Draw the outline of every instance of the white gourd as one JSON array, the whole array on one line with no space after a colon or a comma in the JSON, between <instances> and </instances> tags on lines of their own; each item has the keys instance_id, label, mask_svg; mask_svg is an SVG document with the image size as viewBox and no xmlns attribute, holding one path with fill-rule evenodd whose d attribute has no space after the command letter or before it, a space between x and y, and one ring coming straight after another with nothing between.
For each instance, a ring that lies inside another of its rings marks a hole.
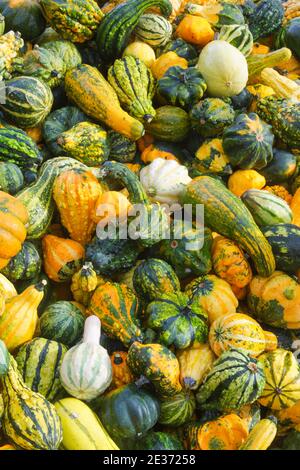
<instances>
[{"instance_id":1,"label":"white gourd","mask_svg":"<svg viewBox=\"0 0 300 470\"><path fill-rule=\"evenodd\" d=\"M207 44L201 51L198 62L196 66L206 81L208 94L215 97L230 97L239 94L246 86L248 79L248 67L246 59L242 53L238 49L227 42L222 40L215 40Z\"/></svg>"},{"instance_id":2,"label":"white gourd","mask_svg":"<svg viewBox=\"0 0 300 470\"><path fill-rule=\"evenodd\" d=\"M87 318L85 322L83 340L79 343L68 350L64 357L60 371L60 378L63 386L69 394L76 398L89 401L97 397L105 391L109 386L112 380L112 368L111 361L106 349L99 344L101 331L101 324L99 318L93 315Z\"/></svg>"},{"instance_id":3,"label":"white gourd","mask_svg":"<svg viewBox=\"0 0 300 470\"><path fill-rule=\"evenodd\" d=\"M177 203L180 195L185 186L192 180L189 176L187 168L174 160L166 160L161 158L157 158L147 166L140 171L140 181L150 199L156 202L170 204Z\"/></svg>"}]
</instances>

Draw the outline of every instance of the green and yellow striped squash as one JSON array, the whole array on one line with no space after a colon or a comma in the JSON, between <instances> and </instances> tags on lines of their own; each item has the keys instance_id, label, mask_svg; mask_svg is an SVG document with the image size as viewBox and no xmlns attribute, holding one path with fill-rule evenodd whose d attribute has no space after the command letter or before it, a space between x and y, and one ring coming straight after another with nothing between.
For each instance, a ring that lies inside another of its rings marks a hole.
<instances>
[{"instance_id":1,"label":"green and yellow striped squash","mask_svg":"<svg viewBox=\"0 0 300 470\"><path fill-rule=\"evenodd\" d=\"M222 135L223 131L234 122L235 116L235 112L231 104L219 98L205 98L193 106L189 114L192 128L201 136L205 138L213 137L217 137L218 135Z\"/></svg>"},{"instance_id":2,"label":"green and yellow striped squash","mask_svg":"<svg viewBox=\"0 0 300 470\"><path fill-rule=\"evenodd\" d=\"M135 157L137 149L136 143L125 137L121 134L112 130L108 130L108 135L110 150L109 155L110 159L119 162L124 163L128 163L133 161Z\"/></svg>"},{"instance_id":3,"label":"green and yellow striped squash","mask_svg":"<svg viewBox=\"0 0 300 470\"><path fill-rule=\"evenodd\" d=\"M99 25L97 32L96 41L101 58L108 63L121 56L129 41L130 37L142 14L151 7L159 7L161 12L164 16L169 17L172 12L172 6L169 0L132 0L129 2L122 2L117 8L113 8L104 18Z\"/></svg>"},{"instance_id":4,"label":"green and yellow striped squash","mask_svg":"<svg viewBox=\"0 0 300 470\"><path fill-rule=\"evenodd\" d=\"M24 177L22 172L20 168L15 163L11 163L7 161L8 162L0 162L0 190L8 193L14 195L23 188L24 184Z\"/></svg>"},{"instance_id":5,"label":"green and yellow striped squash","mask_svg":"<svg viewBox=\"0 0 300 470\"><path fill-rule=\"evenodd\" d=\"M150 431L143 437L137 441L136 446L136 450L169 450L167 451L174 450L182 450L184 449L183 445L181 441L177 436L172 434L168 432L160 432Z\"/></svg>"},{"instance_id":6,"label":"green and yellow striped squash","mask_svg":"<svg viewBox=\"0 0 300 470\"><path fill-rule=\"evenodd\" d=\"M65 76L65 88L68 98L72 101L86 114L90 117L105 124L109 127L134 141L143 136L144 130L142 123L132 117L121 108L117 95L114 89L105 79L103 75L99 72L97 68L87 65L81 65L68 71Z\"/></svg>"},{"instance_id":7,"label":"green and yellow striped squash","mask_svg":"<svg viewBox=\"0 0 300 470\"><path fill-rule=\"evenodd\" d=\"M208 139L203 142L197 150L195 154L195 158L192 163L192 168L199 171L203 174L215 174L219 175L224 176L232 174L232 167L228 158L224 151L222 144L222 140L219 138L212 139Z\"/></svg>"},{"instance_id":8,"label":"green and yellow striped squash","mask_svg":"<svg viewBox=\"0 0 300 470\"><path fill-rule=\"evenodd\" d=\"M128 364L133 373L137 375L141 374L151 381L158 395L162 397L171 397L180 392L182 388L179 381L179 364L177 358L169 349L162 345L157 343L153 344L142 344L138 342L134 342L129 349L127 359Z\"/></svg>"},{"instance_id":9,"label":"green and yellow striped squash","mask_svg":"<svg viewBox=\"0 0 300 470\"><path fill-rule=\"evenodd\" d=\"M263 228L262 230L272 249L276 263L276 268L288 272L296 272L300 266L300 226L289 223L283 223L277 224L273 223Z\"/></svg>"},{"instance_id":10,"label":"green and yellow striped squash","mask_svg":"<svg viewBox=\"0 0 300 470\"><path fill-rule=\"evenodd\" d=\"M120 102L130 115L141 121L150 122L155 117L156 112L152 105L152 101L155 91L155 85L154 78L150 69L139 59L129 55L121 59L117 59L108 71L108 81L115 91Z\"/></svg>"},{"instance_id":11,"label":"green and yellow striped squash","mask_svg":"<svg viewBox=\"0 0 300 470\"><path fill-rule=\"evenodd\" d=\"M12 126L8 126L6 127L0 127L0 161L7 163L13 163L20 168L27 183L30 183L37 178L37 167L41 164L42 158L41 154L37 146L31 138L22 130Z\"/></svg>"},{"instance_id":12,"label":"green and yellow striped squash","mask_svg":"<svg viewBox=\"0 0 300 470\"><path fill-rule=\"evenodd\" d=\"M161 141L170 142L182 142L187 136L190 129L190 120L188 114L182 109L178 107L174 106L170 106L166 105L156 109L156 117L149 123L145 123L145 127L147 132L151 134L154 138Z\"/></svg>"},{"instance_id":13,"label":"green and yellow striped squash","mask_svg":"<svg viewBox=\"0 0 300 470\"><path fill-rule=\"evenodd\" d=\"M273 410L279 410L293 406L296 402L300 400L300 370L297 360L291 351L287 351L283 349L277 349L274 351L266 352L259 357L259 361L263 367L266 380L265 386L258 400L260 404Z\"/></svg>"},{"instance_id":14,"label":"green and yellow striped squash","mask_svg":"<svg viewBox=\"0 0 300 470\"><path fill-rule=\"evenodd\" d=\"M22 246L21 250L15 257L11 258L7 266L0 271L4 274L9 280L14 282L20 280L28 280L33 278L39 275L41 268L42 261L39 252L34 244L28 241L25 241Z\"/></svg>"},{"instance_id":15,"label":"green and yellow striped squash","mask_svg":"<svg viewBox=\"0 0 300 470\"><path fill-rule=\"evenodd\" d=\"M267 450L270 446L275 438L277 433L277 419L273 416L268 416L268 417L259 421L253 428L250 432L247 438L239 449L240 450Z\"/></svg>"},{"instance_id":16,"label":"green and yellow striped squash","mask_svg":"<svg viewBox=\"0 0 300 470\"><path fill-rule=\"evenodd\" d=\"M219 32L218 39L225 41L229 43L238 49L243 53L245 57L249 56L253 48L253 38L252 34L249 29L249 27L245 24L231 24L222 26Z\"/></svg>"},{"instance_id":17,"label":"green and yellow striped squash","mask_svg":"<svg viewBox=\"0 0 300 470\"><path fill-rule=\"evenodd\" d=\"M186 187L181 197L182 203L195 205L200 204L204 204L205 223L208 227L220 234L239 243L251 257L258 273L262 276L268 276L274 272L275 268L275 260L270 245L255 223L251 214L239 198L233 194L219 181L208 176L201 176L193 180Z\"/></svg>"},{"instance_id":18,"label":"green and yellow striped squash","mask_svg":"<svg viewBox=\"0 0 300 470\"><path fill-rule=\"evenodd\" d=\"M196 402L195 397L193 392L189 390L183 390L183 391L171 397L164 398L160 399L160 414L158 420L158 422L162 425L173 427L179 427L187 423L192 419L196 406Z\"/></svg>"},{"instance_id":19,"label":"green and yellow striped squash","mask_svg":"<svg viewBox=\"0 0 300 470\"><path fill-rule=\"evenodd\" d=\"M70 129L62 133L57 140L58 145L63 149L64 154L79 161L88 166L98 166L108 158L110 150L108 142L107 133L101 126L88 122L80 122Z\"/></svg>"},{"instance_id":20,"label":"green and yellow striped squash","mask_svg":"<svg viewBox=\"0 0 300 470\"><path fill-rule=\"evenodd\" d=\"M159 47L163 46L171 39L172 33L172 26L170 22L165 18L163 16L151 13L146 13L141 16L135 29L134 28L134 33L138 38L141 41L148 44L153 47Z\"/></svg>"},{"instance_id":21,"label":"green and yellow striped squash","mask_svg":"<svg viewBox=\"0 0 300 470\"><path fill-rule=\"evenodd\" d=\"M68 347L72 346L79 341L83 333L84 323L84 316L82 312L75 302L63 301L58 301L46 307L40 318L40 331L42 337L62 343Z\"/></svg>"},{"instance_id":22,"label":"green and yellow striped squash","mask_svg":"<svg viewBox=\"0 0 300 470\"><path fill-rule=\"evenodd\" d=\"M78 43L81 43L91 39L94 35L97 27L104 15L95 0L41 0L40 5L44 16L52 28L59 33L62 38Z\"/></svg>"},{"instance_id":23,"label":"green and yellow striped squash","mask_svg":"<svg viewBox=\"0 0 300 470\"><path fill-rule=\"evenodd\" d=\"M240 409L243 405L253 403L261 394L265 385L265 379L263 365L256 359L251 357L242 351L233 349L224 352L214 364L205 381L197 391L196 398L199 406L204 409L211 409L216 408L222 411Z\"/></svg>"},{"instance_id":24,"label":"green and yellow striped squash","mask_svg":"<svg viewBox=\"0 0 300 470\"><path fill-rule=\"evenodd\" d=\"M2 386L2 394L4 405L4 413L2 419L2 423L4 435L17 447L26 450L54 450L58 448L62 439L62 429L59 417L53 405L42 395L33 391L24 383L21 375L17 368L17 364L14 358L10 355L10 363L8 373L0 379Z\"/></svg>"},{"instance_id":25,"label":"green and yellow striped squash","mask_svg":"<svg viewBox=\"0 0 300 470\"><path fill-rule=\"evenodd\" d=\"M238 313L227 314L216 319L211 326L209 333L209 340L211 348L217 356L220 356L223 352L233 348L234 349L246 351L250 355L254 357L259 356L265 349L266 345L264 332L259 323L247 315Z\"/></svg>"},{"instance_id":26,"label":"green and yellow striped squash","mask_svg":"<svg viewBox=\"0 0 300 470\"><path fill-rule=\"evenodd\" d=\"M126 285L110 282L106 282L98 287L92 296L89 307L89 313L98 316L101 322L102 327L105 333L109 336L119 339L125 346L129 346L132 342L142 340L143 336L137 317L139 307L137 298L133 292Z\"/></svg>"},{"instance_id":27,"label":"green and yellow striped squash","mask_svg":"<svg viewBox=\"0 0 300 470\"><path fill-rule=\"evenodd\" d=\"M24 128L29 128L37 126L42 123L51 110L53 102L53 96L49 86L38 78L25 76L20 76L7 81L6 82L6 96L5 103L0 104L0 108L7 119L19 127Z\"/></svg>"},{"instance_id":28,"label":"green and yellow striped squash","mask_svg":"<svg viewBox=\"0 0 300 470\"><path fill-rule=\"evenodd\" d=\"M16 357L17 365L25 383L32 391L40 393L48 400L52 402L58 399L64 392L63 387L59 378L59 370L64 356L67 350L65 346L57 342L38 337L25 344L20 348Z\"/></svg>"},{"instance_id":29,"label":"green and yellow striped squash","mask_svg":"<svg viewBox=\"0 0 300 470\"><path fill-rule=\"evenodd\" d=\"M175 293L180 291L180 282L173 268L166 262L160 259L150 258L143 261L135 268L133 276L133 287L139 298L143 301L151 301L161 296L159 295L170 293Z\"/></svg>"},{"instance_id":30,"label":"green and yellow striped squash","mask_svg":"<svg viewBox=\"0 0 300 470\"><path fill-rule=\"evenodd\" d=\"M255 189L251 189L242 193L241 199L251 213L256 223L259 227L263 227L267 225L287 224L291 223L293 216L292 212L287 202L281 198L267 191ZM275 255L274 250L273 253Z\"/></svg>"},{"instance_id":31,"label":"green and yellow striped squash","mask_svg":"<svg viewBox=\"0 0 300 470\"><path fill-rule=\"evenodd\" d=\"M42 237L46 232L51 222L55 207L52 195L52 190L55 179L61 172L75 168L87 169L87 167L81 163L71 158L65 157L59 157L46 161L41 167L37 181L32 185L25 188L20 192L18 193L17 198L23 203L27 210L29 215L29 224L27 230L27 237L30 239L37 239Z\"/></svg>"},{"instance_id":32,"label":"green and yellow striped squash","mask_svg":"<svg viewBox=\"0 0 300 470\"><path fill-rule=\"evenodd\" d=\"M60 418L63 432L62 447L66 450L119 450L115 443L108 434L100 421L90 408L83 402L75 398L65 398L56 402L55 405L56 410Z\"/></svg>"}]
</instances>

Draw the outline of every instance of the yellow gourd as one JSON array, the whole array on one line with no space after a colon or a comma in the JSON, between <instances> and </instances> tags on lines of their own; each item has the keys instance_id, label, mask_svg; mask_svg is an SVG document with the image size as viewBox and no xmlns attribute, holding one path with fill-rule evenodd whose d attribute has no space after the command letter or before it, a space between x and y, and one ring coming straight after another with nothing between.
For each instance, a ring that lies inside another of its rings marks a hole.
<instances>
[{"instance_id":1,"label":"yellow gourd","mask_svg":"<svg viewBox=\"0 0 300 470\"><path fill-rule=\"evenodd\" d=\"M240 450L266 450L269 448L277 434L277 420L272 416L258 422L251 431L248 437L239 449Z\"/></svg>"},{"instance_id":2,"label":"yellow gourd","mask_svg":"<svg viewBox=\"0 0 300 470\"><path fill-rule=\"evenodd\" d=\"M187 60L183 58L178 56L175 52L171 51L168 52L163 54L152 64L151 70L154 76L157 80L163 77L163 76L167 71L170 67L177 66L179 66L184 69L188 68L188 64Z\"/></svg>"},{"instance_id":3,"label":"yellow gourd","mask_svg":"<svg viewBox=\"0 0 300 470\"><path fill-rule=\"evenodd\" d=\"M193 343L193 345L183 350L179 350L177 353L177 357L180 367L180 382L183 387L192 390L196 390L203 381L206 375L209 371L216 358L213 352L208 344Z\"/></svg>"},{"instance_id":4,"label":"yellow gourd","mask_svg":"<svg viewBox=\"0 0 300 470\"><path fill-rule=\"evenodd\" d=\"M300 188L298 188L294 195L290 206L292 211L293 215L292 223L300 227Z\"/></svg>"},{"instance_id":5,"label":"yellow gourd","mask_svg":"<svg viewBox=\"0 0 300 470\"><path fill-rule=\"evenodd\" d=\"M17 295L17 292L14 286L4 275L0 273L0 288L2 288L4 295L5 301L6 301ZM0 310L1 312L1 307Z\"/></svg>"},{"instance_id":6,"label":"yellow gourd","mask_svg":"<svg viewBox=\"0 0 300 470\"><path fill-rule=\"evenodd\" d=\"M151 46L143 42L139 41L134 41L126 47L125 51L124 49L123 57L130 55L144 62L147 67L151 68L152 65L156 59L155 53Z\"/></svg>"},{"instance_id":7,"label":"yellow gourd","mask_svg":"<svg viewBox=\"0 0 300 470\"><path fill-rule=\"evenodd\" d=\"M228 184L228 189L234 194L240 198L244 192L250 189L262 189L266 184L265 178L261 174L254 170L237 170L229 177Z\"/></svg>"},{"instance_id":8,"label":"yellow gourd","mask_svg":"<svg viewBox=\"0 0 300 470\"><path fill-rule=\"evenodd\" d=\"M261 73L261 81L266 85L270 87L274 90L277 97L282 98L286 98L298 102L300 99L300 86L294 81L282 75L272 68L265 68Z\"/></svg>"},{"instance_id":9,"label":"yellow gourd","mask_svg":"<svg viewBox=\"0 0 300 470\"><path fill-rule=\"evenodd\" d=\"M214 32L209 23L205 18L204 18L188 14L183 17L176 30L176 35L182 39L190 43L198 46L203 47L209 42L213 40L214 36Z\"/></svg>"}]
</instances>

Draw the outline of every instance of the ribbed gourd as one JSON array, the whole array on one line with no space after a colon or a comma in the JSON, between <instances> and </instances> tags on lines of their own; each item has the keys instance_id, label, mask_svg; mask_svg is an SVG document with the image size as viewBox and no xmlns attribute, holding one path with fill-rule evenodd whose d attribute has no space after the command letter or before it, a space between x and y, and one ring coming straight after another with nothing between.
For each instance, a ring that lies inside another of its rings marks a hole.
<instances>
[{"instance_id":1,"label":"ribbed gourd","mask_svg":"<svg viewBox=\"0 0 300 470\"><path fill-rule=\"evenodd\" d=\"M254 450L266 450L270 447L276 436L277 432L277 419L273 416L269 416L261 420L255 425L249 434L247 438L243 443L239 450L247 450L245 451Z\"/></svg>"},{"instance_id":2,"label":"ribbed gourd","mask_svg":"<svg viewBox=\"0 0 300 470\"><path fill-rule=\"evenodd\" d=\"M222 26L219 32L218 39L229 42L232 45L238 49L243 53L245 57L249 56L252 50L253 46L253 37L247 25L238 25L233 24L227 25Z\"/></svg>"},{"instance_id":3,"label":"ribbed gourd","mask_svg":"<svg viewBox=\"0 0 300 470\"><path fill-rule=\"evenodd\" d=\"M208 343L199 343L195 342L184 350L179 350L176 352L176 356L179 362L180 368L180 382L183 388L192 390L196 390L204 380L207 374L211 368L216 358Z\"/></svg>"},{"instance_id":4,"label":"ribbed gourd","mask_svg":"<svg viewBox=\"0 0 300 470\"><path fill-rule=\"evenodd\" d=\"M71 289L74 299L78 302L87 307L94 292L99 285L106 282L106 280L97 274L93 267L92 262L86 262L79 271L74 274L72 278Z\"/></svg>"},{"instance_id":5,"label":"ribbed gourd","mask_svg":"<svg viewBox=\"0 0 300 470\"><path fill-rule=\"evenodd\" d=\"M112 380L112 368L110 358L106 350L99 344L101 331L101 326L99 318L95 316L91 316L86 319L85 324L83 338L82 342L74 346L68 350L63 359L60 369L60 379L63 386L69 394L79 399L90 401L103 393L109 386Z\"/></svg>"},{"instance_id":6,"label":"ribbed gourd","mask_svg":"<svg viewBox=\"0 0 300 470\"><path fill-rule=\"evenodd\" d=\"M3 389L2 394L4 405L4 412L2 420L3 431L6 437L17 447L26 450L53 450L58 449L62 439L62 429L59 417L53 405L42 395L33 391L24 383L14 358L10 355L10 362L8 371L6 375L0 377Z\"/></svg>"},{"instance_id":7,"label":"ribbed gourd","mask_svg":"<svg viewBox=\"0 0 300 470\"><path fill-rule=\"evenodd\" d=\"M90 172L75 169L65 172L58 176L53 185L53 196L61 216L62 223L69 233L72 239L84 245L90 241L96 226L92 216L97 199L102 193L102 188L96 177Z\"/></svg>"},{"instance_id":8,"label":"ribbed gourd","mask_svg":"<svg viewBox=\"0 0 300 470\"><path fill-rule=\"evenodd\" d=\"M160 401L160 413L158 421L161 425L169 426L172 428L176 428L181 426L188 422L192 419L196 406L196 402L194 394L191 390L186 389L175 395L171 397L161 398Z\"/></svg>"},{"instance_id":9,"label":"ribbed gourd","mask_svg":"<svg viewBox=\"0 0 300 470\"><path fill-rule=\"evenodd\" d=\"M163 16L151 13L146 13L141 16L139 20L137 25L134 30L134 34L136 35L139 40L155 48L163 46L171 39L172 33L172 26L170 22L165 18Z\"/></svg>"},{"instance_id":10,"label":"ribbed gourd","mask_svg":"<svg viewBox=\"0 0 300 470\"><path fill-rule=\"evenodd\" d=\"M44 236L42 242L44 265L44 270L51 280L58 282L62 282L70 280L74 274L82 266L85 253L83 246L79 243L70 239L66 239L49 234Z\"/></svg>"},{"instance_id":11,"label":"ribbed gourd","mask_svg":"<svg viewBox=\"0 0 300 470\"><path fill-rule=\"evenodd\" d=\"M126 56L122 59L117 59L109 69L108 74L108 81L115 91L121 103L131 116L142 121L149 122L155 117L156 113L152 105L152 99L155 92L154 79L152 73L142 61L132 56Z\"/></svg>"},{"instance_id":12,"label":"ribbed gourd","mask_svg":"<svg viewBox=\"0 0 300 470\"><path fill-rule=\"evenodd\" d=\"M24 184L24 177L22 172L18 166L14 163L6 162L0 162L0 190L9 193L10 195L14 195L23 188Z\"/></svg>"},{"instance_id":13,"label":"ribbed gourd","mask_svg":"<svg viewBox=\"0 0 300 470\"><path fill-rule=\"evenodd\" d=\"M0 337L5 343L9 351L13 351L19 346L32 339L36 328L38 318L37 309L43 298L46 281L44 280L37 284L30 286L20 294L7 301L4 312L0 317Z\"/></svg>"}]
</instances>

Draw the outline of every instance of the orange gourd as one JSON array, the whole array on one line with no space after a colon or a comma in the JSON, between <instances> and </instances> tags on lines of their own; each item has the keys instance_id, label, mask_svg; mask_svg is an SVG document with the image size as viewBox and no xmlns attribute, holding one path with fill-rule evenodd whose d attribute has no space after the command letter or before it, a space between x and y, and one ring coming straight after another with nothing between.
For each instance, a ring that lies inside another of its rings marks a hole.
<instances>
[{"instance_id":1,"label":"orange gourd","mask_svg":"<svg viewBox=\"0 0 300 470\"><path fill-rule=\"evenodd\" d=\"M178 56L175 52L171 51L161 55L153 64L151 68L151 70L154 76L157 80L161 78L162 78L169 68L175 66L179 66L184 69L188 69L188 64L187 60L183 58Z\"/></svg>"},{"instance_id":2,"label":"orange gourd","mask_svg":"<svg viewBox=\"0 0 300 470\"><path fill-rule=\"evenodd\" d=\"M160 158L167 160L174 160L179 162L175 155L170 152L169 152L158 147L154 144L152 144L145 148L141 154L141 160L146 164L150 163L155 160L155 159Z\"/></svg>"},{"instance_id":3,"label":"orange gourd","mask_svg":"<svg viewBox=\"0 0 300 470\"><path fill-rule=\"evenodd\" d=\"M49 278L56 282L63 282L69 280L81 267L85 255L85 251L82 245L74 240L57 237L53 235L45 235L42 241L44 264L45 271Z\"/></svg>"},{"instance_id":4,"label":"orange gourd","mask_svg":"<svg viewBox=\"0 0 300 470\"><path fill-rule=\"evenodd\" d=\"M207 44L214 39L214 31L211 26L209 22L204 18L197 16L186 14L179 24L176 30L176 36L190 43L198 46L203 47Z\"/></svg>"},{"instance_id":5,"label":"orange gourd","mask_svg":"<svg viewBox=\"0 0 300 470\"><path fill-rule=\"evenodd\" d=\"M293 215L292 223L298 226L300 226L300 188L298 188L294 195L290 205Z\"/></svg>"},{"instance_id":6,"label":"orange gourd","mask_svg":"<svg viewBox=\"0 0 300 470\"><path fill-rule=\"evenodd\" d=\"M80 169L75 169L61 173L55 180L53 188L53 196L61 216L62 224L68 231L72 239L84 245L90 241L94 233L96 225L93 219L96 201L97 201L103 190L96 177L91 172Z\"/></svg>"},{"instance_id":7,"label":"orange gourd","mask_svg":"<svg viewBox=\"0 0 300 470\"><path fill-rule=\"evenodd\" d=\"M237 170L229 177L228 182L228 189L234 194L240 198L244 192L251 189L261 189L265 186L266 182L265 178L261 174L254 170Z\"/></svg>"},{"instance_id":8,"label":"orange gourd","mask_svg":"<svg viewBox=\"0 0 300 470\"><path fill-rule=\"evenodd\" d=\"M280 185L275 185L273 186L265 186L263 189L263 190L268 191L277 196L281 198L286 201L290 206L291 203L293 198L291 194L288 192L286 188Z\"/></svg>"},{"instance_id":9,"label":"orange gourd","mask_svg":"<svg viewBox=\"0 0 300 470\"><path fill-rule=\"evenodd\" d=\"M26 208L19 200L7 193L0 191L0 270L8 264L10 259L18 254L22 247L22 243L25 241L26 235L26 225L28 221L28 213Z\"/></svg>"},{"instance_id":10,"label":"orange gourd","mask_svg":"<svg viewBox=\"0 0 300 470\"><path fill-rule=\"evenodd\" d=\"M6 302L4 313L0 317L0 337L4 342L9 351L12 351L26 342L32 339L36 329L38 317L37 313L37 309L44 296L44 287L48 283L44 280L37 284L30 286L19 295L14 297Z\"/></svg>"},{"instance_id":11,"label":"orange gourd","mask_svg":"<svg viewBox=\"0 0 300 470\"><path fill-rule=\"evenodd\" d=\"M108 191L100 195L96 203L93 215L93 219L96 224L104 219L108 221L115 218L121 218L127 215L128 212L132 206L130 202L126 196L120 192L116 191Z\"/></svg>"},{"instance_id":12,"label":"orange gourd","mask_svg":"<svg viewBox=\"0 0 300 470\"><path fill-rule=\"evenodd\" d=\"M112 369L113 377L112 381L111 388L118 388L124 385L130 384L133 380L133 376L131 372L127 363L127 359L128 353L124 351L114 351L110 357L112 365Z\"/></svg>"},{"instance_id":13,"label":"orange gourd","mask_svg":"<svg viewBox=\"0 0 300 470\"><path fill-rule=\"evenodd\" d=\"M248 437L248 429L246 424L237 414L229 414L215 420L207 422L202 426L198 435L198 442L201 450L237 450Z\"/></svg>"}]
</instances>

